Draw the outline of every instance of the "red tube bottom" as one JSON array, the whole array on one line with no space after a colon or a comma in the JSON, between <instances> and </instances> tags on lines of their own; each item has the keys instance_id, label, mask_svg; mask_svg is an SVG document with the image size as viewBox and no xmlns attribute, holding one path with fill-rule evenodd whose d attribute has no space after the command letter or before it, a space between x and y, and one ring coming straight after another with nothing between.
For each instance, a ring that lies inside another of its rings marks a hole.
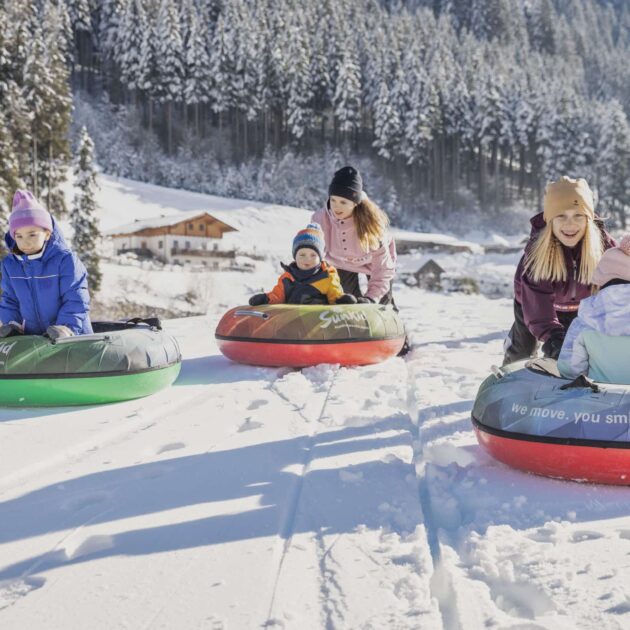
<instances>
[{"instance_id":1,"label":"red tube bottom","mask_svg":"<svg viewBox=\"0 0 630 630\"><path fill-rule=\"evenodd\" d=\"M302 344L280 343L250 342L246 341L217 340L219 348L226 357L237 362L253 365L273 367L292 367L297 368L313 366L323 363L351 366L367 365L377 363L397 355L404 343L404 337L395 339L337 343Z\"/></svg>"},{"instance_id":2,"label":"red tube bottom","mask_svg":"<svg viewBox=\"0 0 630 630\"><path fill-rule=\"evenodd\" d=\"M479 444L483 447L496 459L510 466L539 475L582 482L589 482L616 485L630 485L630 449L564 445L508 438L487 433L475 425L474 428Z\"/></svg>"}]
</instances>

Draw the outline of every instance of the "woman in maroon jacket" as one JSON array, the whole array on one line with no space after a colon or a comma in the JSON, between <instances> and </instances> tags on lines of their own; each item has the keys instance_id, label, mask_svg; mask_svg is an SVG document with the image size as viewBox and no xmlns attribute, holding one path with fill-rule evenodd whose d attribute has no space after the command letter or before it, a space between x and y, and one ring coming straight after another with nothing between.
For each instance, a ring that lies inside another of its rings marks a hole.
<instances>
[{"instance_id":1,"label":"woman in maroon jacket","mask_svg":"<svg viewBox=\"0 0 630 630\"><path fill-rule=\"evenodd\" d=\"M544 355L557 359L568 327L577 314L581 299L591 295L591 280L593 272L605 250L616 245L604 228L602 221L595 217L592 191L584 179L573 180L567 177L563 177L547 186L544 199L544 211L531 218L532 229L530 239L517 268L514 283L514 310L515 320L504 346L504 364L533 356L540 341Z\"/></svg>"}]
</instances>

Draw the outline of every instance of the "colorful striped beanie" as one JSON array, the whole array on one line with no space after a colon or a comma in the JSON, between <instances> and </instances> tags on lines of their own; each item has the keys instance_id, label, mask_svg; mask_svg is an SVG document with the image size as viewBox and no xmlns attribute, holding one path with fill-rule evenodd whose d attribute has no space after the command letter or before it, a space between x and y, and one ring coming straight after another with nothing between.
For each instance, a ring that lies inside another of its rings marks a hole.
<instances>
[{"instance_id":1,"label":"colorful striped beanie","mask_svg":"<svg viewBox=\"0 0 630 630\"><path fill-rule=\"evenodd\" d=\"M323 259L325 246L325 239L324 234L319 224L315 223L309 223L305 229L299 231L293 241L292 256L293 254L294 259L297 252L300 248L310 248L317 252L320 258Z\"/></svg>"}]
</instances>

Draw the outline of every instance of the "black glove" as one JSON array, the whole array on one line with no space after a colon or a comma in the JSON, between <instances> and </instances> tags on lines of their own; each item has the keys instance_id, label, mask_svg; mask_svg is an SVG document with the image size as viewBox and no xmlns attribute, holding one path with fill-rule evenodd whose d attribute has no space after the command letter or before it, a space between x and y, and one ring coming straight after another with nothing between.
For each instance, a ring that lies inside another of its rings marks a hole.
<instances>
[{"instance_id":1,"label":"black glove","mask_svg":"<svg viewBox=\"0 0 630 630\"><path fill-rule=\"evenodd\" d=\"M560 354L566 333L564 330L555 330L551 335L547 341L543 344L542 349L544 356L557 360Z\"/></svg>"},{"instance_id":2,"label":"black glove","mask_svg":"<svg viewBox=\"0 0 630 630\"><path fill-rule=\"evenodd\" d=\"M249 305L254 306L258 306L268 304L269 300L268 296L264 293L259 293L261 294L256 294L252 296L249 300Z\"/></svg>"},{"instance_id":3,"label":"black glove","mask_svg":"<svg viewBox=\"0 0 630 630\"><path fill-rule=\"evenodd\" d=\"M357 297L357 303L362 304L376 303L375 302L375 300L369 297L365 296L361 297Z\"/></svg>"},{"instance_id":4,"label":"black glove","mask_svg":"<svg viewBox=\"0 0 630 630\"><path fill-rule=\"evenodd\" d=\"M355 304L357 303L357 299L354 295L350 294L344 294L336 300L336 304Z\"/></svg>"},{"instance_id":5,"label":"black glove","mask_svg":"<svg viewBox=\"0 0 630 630\"><path fill-rule=\"evenodd\" d=\"M324 305L328 304L327 298L323 295L318 296L305 294L300 297L300 304L305 305Z\"/></svg>"},{"instance_id":6,"label":"black glove","mask_svg":"<svg viewBox=\"0 0 630 630\"><path fill-rule=\"evenodd\" d=\"M4 338L17 335L23 335L23 329L21 325L16 322L12 321L7 324L1 325L0 328L0 338Z\"/></svg>"}]
</instances>

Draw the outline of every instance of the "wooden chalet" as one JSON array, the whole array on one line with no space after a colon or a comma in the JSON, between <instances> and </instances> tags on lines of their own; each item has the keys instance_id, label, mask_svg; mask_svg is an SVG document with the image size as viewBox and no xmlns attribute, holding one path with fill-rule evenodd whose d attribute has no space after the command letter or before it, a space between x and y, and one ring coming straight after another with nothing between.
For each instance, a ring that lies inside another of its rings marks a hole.
<instances>
[{"instance_id":1,"label":"wooden chalet","mask_svg":"<svg viewBox=\"0 0 630 630\"><path fill-rule=\"evenodd\" d=\"M224 266L221 262L236 256L233 248L223 246L221 242L225 233L237 231L235 228L206 212L182 212L171 216L137 220L132 223L110 230L107 235L112 238L116 254L133 252L141 256L153 257L169 263L200 264L216 269Z\"/></svg>"}]
</instances>

